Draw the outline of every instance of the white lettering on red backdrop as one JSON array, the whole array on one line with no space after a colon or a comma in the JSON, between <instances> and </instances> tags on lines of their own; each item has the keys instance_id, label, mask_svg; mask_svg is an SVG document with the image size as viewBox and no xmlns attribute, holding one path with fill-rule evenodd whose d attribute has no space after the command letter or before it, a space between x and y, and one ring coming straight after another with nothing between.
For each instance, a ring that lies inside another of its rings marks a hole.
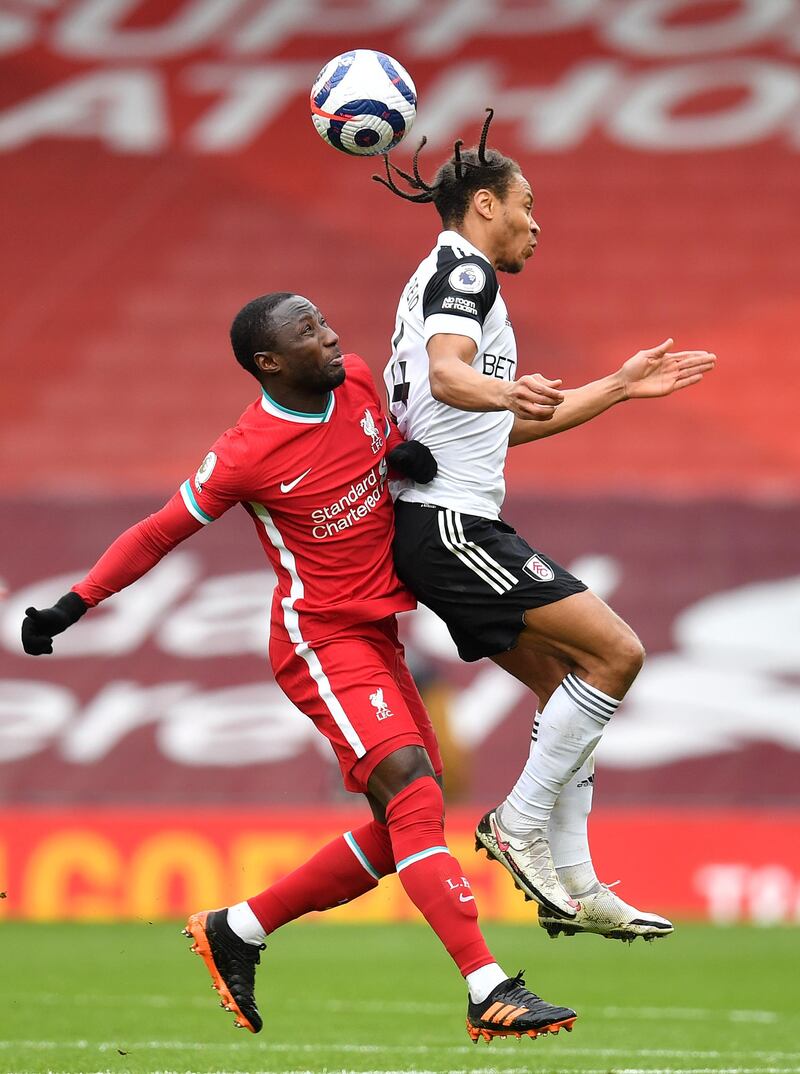
<instances>
[{"instance_id":1,"label":"white lettering on red backdrop","mask_svg":"<svg viewBox=\"0 0 800 1074\"><path fill-rule=\"evenodd\" d=\"M677 0L634 0L622 5L593 0L565 0L519 4L509 0L453 0L432 6L419 0L374 0L348 4L319 0L274 0L257 4L240 0L188 0L149 26L131 25L142 6L139 0L87 0L68 6L0 14L0 51L8 55L39 49L78 65L73 73L21 99L8 101L0 113L0 150L13 151L46 137L95 140L113 153L157 154L174 144L203 155L245 151L307 94L309 83L337 39L379 33L396 35L396 48L409 63L436 64L429 79L422 78L418 126L434 148L449 143L490 100L523 148L543 152L568 152L594 134L634 151L704 151L750 145L775 136L792 149L798 146L800 95L800 7L797 0L743 0L721 11L718 3ZM557 73L536 77L536 40L580 30L594 41ZM519 65L505 64L491 52L503 38L530 38L534 59L519 85ZM299 62L272 56L305 40L321 41L333 39L316 57ZM475 57L445 61L465 48L472 48ZM86 62L104 65L87 71Z\"/></svg>"},{"instance_id":2,"label":"white lettering on red backdrop","mask_svg":"<svg viewBox=\"0 0 800 1074\"><path fill-rule=\"evenodd\" d=\"M181 666L182 680L146 685L128 681L111 681L83 705L68 687L22 679L0 680L0 761L17 760L53 746L71 763L92 763L105 756L138 727L154 725L158 750L179 764L236 765L283 760L313 746L327 757L327 745L270 680L266 654L271 576L268 570L197 579L198 563L191 553L178 551L56 641L53 661L130 656L147 642L169 656L197 663L216 656L264 655L264 681L208 690L191 680L191 664ZM627 769L657 767L692 758L728 753L748 744L769 743L800 751L800 577L748 585L706 597L684 610L673 623L674 651L652 655L601 743L599 756L604 767ZM521 702L526 688L489 662L481 662L452 702L452 732L467 748L478 748ZM43 605L83 572L77 571L40 581L8 596L0 623L0 640L9 653L20 652L19 625L26 605ZM409 645L446 665L460 662L442 622L425 608L403 619ZM610 597L621 575L613 558L587 556L571 566L600 596Z\"/></svg>"}]
</instances>

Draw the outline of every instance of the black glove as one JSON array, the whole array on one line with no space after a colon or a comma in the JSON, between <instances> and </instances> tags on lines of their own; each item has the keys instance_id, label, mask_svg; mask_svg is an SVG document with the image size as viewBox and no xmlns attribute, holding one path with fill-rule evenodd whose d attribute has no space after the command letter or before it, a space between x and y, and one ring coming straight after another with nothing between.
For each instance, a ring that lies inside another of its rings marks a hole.
<instances>
[{"instance_id":1,"label":"black glove","mask_svg":"<svg viewBox=\"0 0 800 1074\"><path fill-rule=\"evenodd\" d=\"M88 607L77 593L70 592L60 598L53 607L40 610L32 607L27 608L21 631L22 643L25 653L32 655L49 654L53 652L52 638L65 630L86 613Z\"/></svg>"},{"instance_id":2,"label":"black glove","mask_svg":"<svg viewBox=\"0 0 800 1074\"><path fill-rule=\"evenodd\" d=\"M433 455L425 445L415 440L410 440L402 443L393 448L387 455L387 460L390 466L403 476L421 484L427 484L437 475L438 465Z\"/></svg>"}]
</instances>

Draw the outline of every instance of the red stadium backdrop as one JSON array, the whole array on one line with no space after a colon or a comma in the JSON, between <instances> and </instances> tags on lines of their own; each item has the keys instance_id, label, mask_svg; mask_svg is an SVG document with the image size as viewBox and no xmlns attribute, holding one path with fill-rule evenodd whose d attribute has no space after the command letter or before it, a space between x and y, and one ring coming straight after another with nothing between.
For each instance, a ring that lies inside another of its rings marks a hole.
<instances>
[{"instance_id":1,"label":"red stadium backdrop","mask_svg":"<svg viewBox=\"0 0 800 1074\"><path fill-rule=\"evenodd\" d=\"M433 209L402 203L369 180L374 166L324 147L308 119L307 88L326 59L354 45L386 49L411 71L421 98L417 124L400 159L424 132L431 171L457 137L475 137L487 104L497 109L491 138L519 160L534 189L543 241L523 275L502 281L526 372L540 370L573 386L614 369L629 353L667 337L718 352L719 368L701 387L665 401L626 404L587 427L511 453L507 519L585 579L636 627L650 652L646 668L609 729L599 755L593 839L604 878L623 877L625 896L666 912L726 919L797 920L800 910L800 395L796 353L800 305L800 4L795 0L452 0L389 2L242 0L56 0L5 5L0 17L0 196L2 203L0 458L0 888L0 912L32 917L160 917L257 888L355 818L325 745L277 689L265 660L269 577L245 520L228 516L173 553L151 574L58 640L53 658L25 658L17 636L25 606L50 602L83 573L116 534L167 498L252 397L252 384L228 355L227 324L244 300L270 290L296 290L316 300L343 340L381 373L400 289L437 231ZM519 687L488 663L461 665L437 620L419 611L402 623L416 673L450 746L453 833L490 916L517 918L529 913L494 870L470 855L470 824L505 793L526 752L532 708ZM337 915L380 919L407 913L392 885Z\"/></svg>"}]
</instances>

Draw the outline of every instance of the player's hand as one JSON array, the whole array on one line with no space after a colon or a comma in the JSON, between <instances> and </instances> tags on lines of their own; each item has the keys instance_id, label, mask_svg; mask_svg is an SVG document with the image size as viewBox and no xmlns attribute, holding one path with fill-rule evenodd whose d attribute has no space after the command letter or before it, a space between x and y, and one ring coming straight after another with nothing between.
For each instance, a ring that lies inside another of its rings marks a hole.
<instances>
[{"instance_id":1,"label":"player's hand","mask_svg":"<svg viewBox=\"0 0 800 1074\"><path fill-rule=\"evenodd\" d=\"M516 416L527 420L546 421L552 419L556 409L564 400L564 394L559 390L563 380L549 380L540 373L523 376L508 385L508 391L506 408Z\"/></svg>"},{"instance_id":2,"label":"player's hand","mask_svg":"<svg viewBox=\"0 0 800 1074\"><path fill-rule=\"evenodd\" d=\"M662 397L697 383L715 367L716 355L706 351L691 351L671 352L674 340L668 339L657 347L638 352L624 363L620 372L628 399Z\"/></svg>"},{"instance_id":3,"label":"player's hand","mask_svg":"<svg viewBox=\"0 0 800 1074\"><path fill-rule=\"evenodd\" d=\"M53 607L39 610L32 607L26 608L26 615L21 628L22 643L25 653L32 655L49 654L53 652L52 640L54 636L64 631L81 617L87 610L87 606L77 593L70 592L59 599Z\"/></svg>"},{"instance_id":4,"label":"player's hand","mask_svg":"<svg viewBox=\"0 0 800 1074\"><path fill-rule=\"evenodd\" d=\"M415 439L399 444L387 454L387 462L396 471L404 477L408 478L420 484L426 484L433 480L438 471L438 465L433 455L425 445Z\"/></svg>"}]
</instances>

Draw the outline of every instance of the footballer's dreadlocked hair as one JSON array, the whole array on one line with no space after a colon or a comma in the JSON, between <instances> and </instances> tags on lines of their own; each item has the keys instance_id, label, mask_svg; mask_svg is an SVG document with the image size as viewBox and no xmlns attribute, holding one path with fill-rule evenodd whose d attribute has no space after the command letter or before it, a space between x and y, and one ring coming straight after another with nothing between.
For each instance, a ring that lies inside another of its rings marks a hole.
<instances>
[{"instance_id":1,"label":"footballer's dreadlocked hair","mask_svg":"<svg viewBox=\"0 0 800 1074\"><path fill-rule=\"evenodd\" d=\"M235 357L241 366L259 380L260 372L255 362L255 353L272 350L275 345L274 333L275 329L273 314L276 307L285 300L294 297L293 293L281 292L273 292L256 298L247 303L236 315L230 329L230 338Z\"/></svg>"},{"instance_id":2,"label":"footballer's dreadlocked hair","mask_svg":"<svg viewBox=\"0 0 800 1074\"><path fill-rule=\"evenodd\" d=\"M463 149L463 140L456 140L452 157L441 166L430 184L423 179L419 170L419 155L427 140L424 136L412 158L412 175L389 162L388 153L383 156L387 177L373 174L372 178L403 199L416 203L433 203L445 227L461 224L466 214L471 197L478 189L487 188L502 198L506 193L512 178L521 171L516 161L486 146L489 128L494 114L493 109L488 108L477 149ZM404 180L412 190L408 191L399 188L392 171Z\"/></svg>"}]
</instances>

